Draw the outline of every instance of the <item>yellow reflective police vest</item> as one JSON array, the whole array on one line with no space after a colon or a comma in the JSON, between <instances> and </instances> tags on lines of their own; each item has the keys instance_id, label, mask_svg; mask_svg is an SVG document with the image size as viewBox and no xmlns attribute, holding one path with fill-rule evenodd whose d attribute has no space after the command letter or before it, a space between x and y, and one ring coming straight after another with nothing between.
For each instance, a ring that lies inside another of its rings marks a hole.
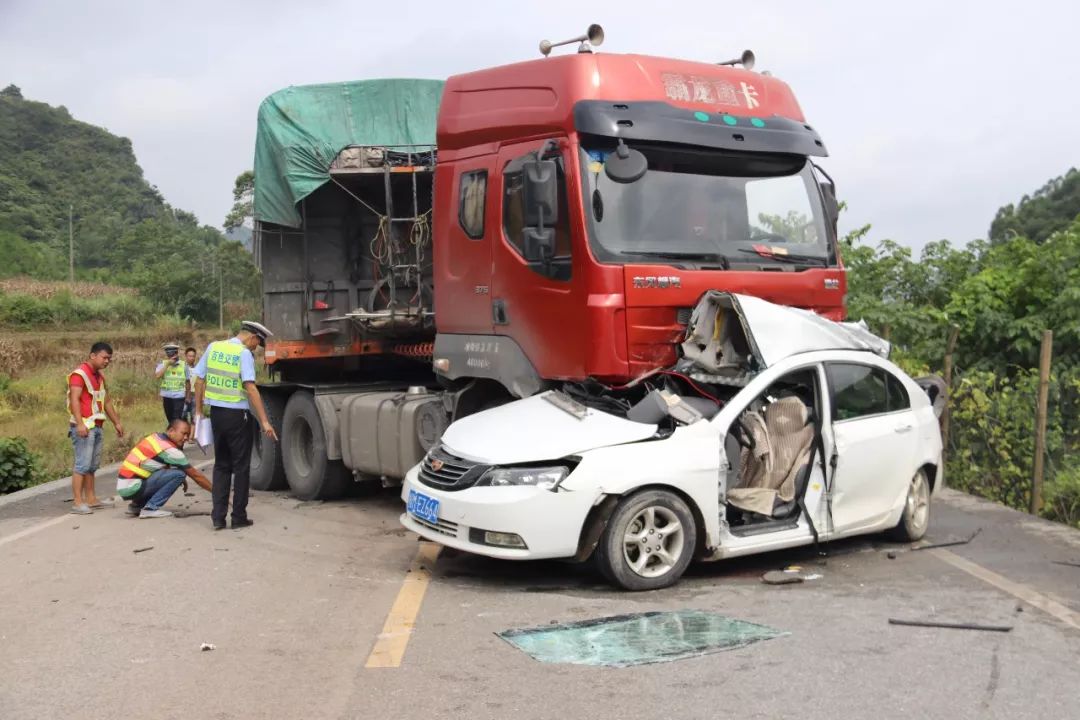
<instances>
[{"instance_id":1,"label":"yellow reflective police vest","mask_svg":"<svg viewBox=\"0 0 1080 720\"><path fill-rule=\"evenodd\" d=\"M173 365L165 364L164 374L161 379L160 390L166 392L185 392L187 379L185 370L186 366L185 362L180 361Z\"/></svg>"},{"instance_id":2,"label":"yellow reflective police vest","mask_svg":"<svg viewBox=\"0 0 1080 720\"><path fill-rule=\"evenodd\" d=\"M241 357L245 348L242 344L223 341L217 341L210 344L206 351L205 399L228 403L240 403L246 398L241 379Z\"/></svg>"}]
</instances>

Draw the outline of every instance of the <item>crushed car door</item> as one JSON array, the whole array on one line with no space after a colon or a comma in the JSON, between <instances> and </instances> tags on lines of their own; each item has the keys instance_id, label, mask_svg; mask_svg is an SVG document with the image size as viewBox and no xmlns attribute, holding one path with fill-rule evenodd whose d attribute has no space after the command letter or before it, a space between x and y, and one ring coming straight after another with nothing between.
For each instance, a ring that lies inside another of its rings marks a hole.
<instances>
[{"instance_id":1,"label":"crushed car door","mask_svg":"<svg viewBox=\"0 0 1080 720\"><path fill-rule=\"evenodd\" d=\"M915 419L906 390L901 382L887 370L876 366L853 363L832 362L826 366L830 389L832 432L835 444L834 456L830 459L832 527L837 534L851 534L870 529L884 521L899 499L903 496L914 469L916 444Z\"/></svg>"}]
</instances>

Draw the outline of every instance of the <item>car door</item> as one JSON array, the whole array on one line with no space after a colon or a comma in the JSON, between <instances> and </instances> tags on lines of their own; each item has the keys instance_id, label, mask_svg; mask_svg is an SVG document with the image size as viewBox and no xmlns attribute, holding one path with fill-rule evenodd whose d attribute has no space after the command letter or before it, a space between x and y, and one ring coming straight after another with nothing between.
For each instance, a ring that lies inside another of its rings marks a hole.
<instances>
[{"instance_id":1,"label":"car door","mask_svg":"<svg viewBox=\"0 0 1080 720\"><path fill-rule=\"evenodd\" d=\"M883 522L905 493L916 463L915 453L917 441L914 415L906 388L890 371L879 366L854 362L830 362L826 366L831 402L831 427L834 440L835 464L832 481L832 526L838 534L852 534L875 529Z\"/></svg>"}]
</instances>

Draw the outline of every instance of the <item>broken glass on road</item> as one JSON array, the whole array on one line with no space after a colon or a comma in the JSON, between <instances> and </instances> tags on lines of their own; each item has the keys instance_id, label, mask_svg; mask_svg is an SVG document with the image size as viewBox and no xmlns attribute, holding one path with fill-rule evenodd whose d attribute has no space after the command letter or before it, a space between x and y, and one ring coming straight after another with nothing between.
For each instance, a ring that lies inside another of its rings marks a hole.
<instances>
[{"instance_id":1,"label":"broken glass on road","mask_svg":"<svg viewBox=\"0 0 1080 720\"><path fill-rule=\"evenodd\" d=\"M765 626L698 610L652 612L623 615L571 623L503 631L497 635L540 662L620 667L671 661L738 648L760 641L778 637L787 633Z\"/></svg>"}]
</instances>

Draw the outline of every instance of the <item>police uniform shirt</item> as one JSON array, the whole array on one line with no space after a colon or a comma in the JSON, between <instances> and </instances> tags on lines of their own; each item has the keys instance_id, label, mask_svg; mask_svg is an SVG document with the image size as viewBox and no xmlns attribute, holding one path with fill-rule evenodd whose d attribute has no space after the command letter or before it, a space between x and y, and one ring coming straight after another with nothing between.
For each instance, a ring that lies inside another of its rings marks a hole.
<instances>
[{"instance_id":1,"label":"police uniform shirt","mask_svg":"<svg viewBox=\"0 0 1080 720\"><path fill-rule=\"evenodd\" d=\"M242 351L240 357L240 376L241 384L255 381L255 363L253 354L245 347ZM251 408L246 397L238 402L228 402L205 398L206 404L212 407L218 407L247 410ZM212 344L202 355L194 370L194 375L205 380L207 371L207 363L212 351ZM242 344L238 337L234 337L225 342L238 344Z\"/></svg>"}]
</instances>

